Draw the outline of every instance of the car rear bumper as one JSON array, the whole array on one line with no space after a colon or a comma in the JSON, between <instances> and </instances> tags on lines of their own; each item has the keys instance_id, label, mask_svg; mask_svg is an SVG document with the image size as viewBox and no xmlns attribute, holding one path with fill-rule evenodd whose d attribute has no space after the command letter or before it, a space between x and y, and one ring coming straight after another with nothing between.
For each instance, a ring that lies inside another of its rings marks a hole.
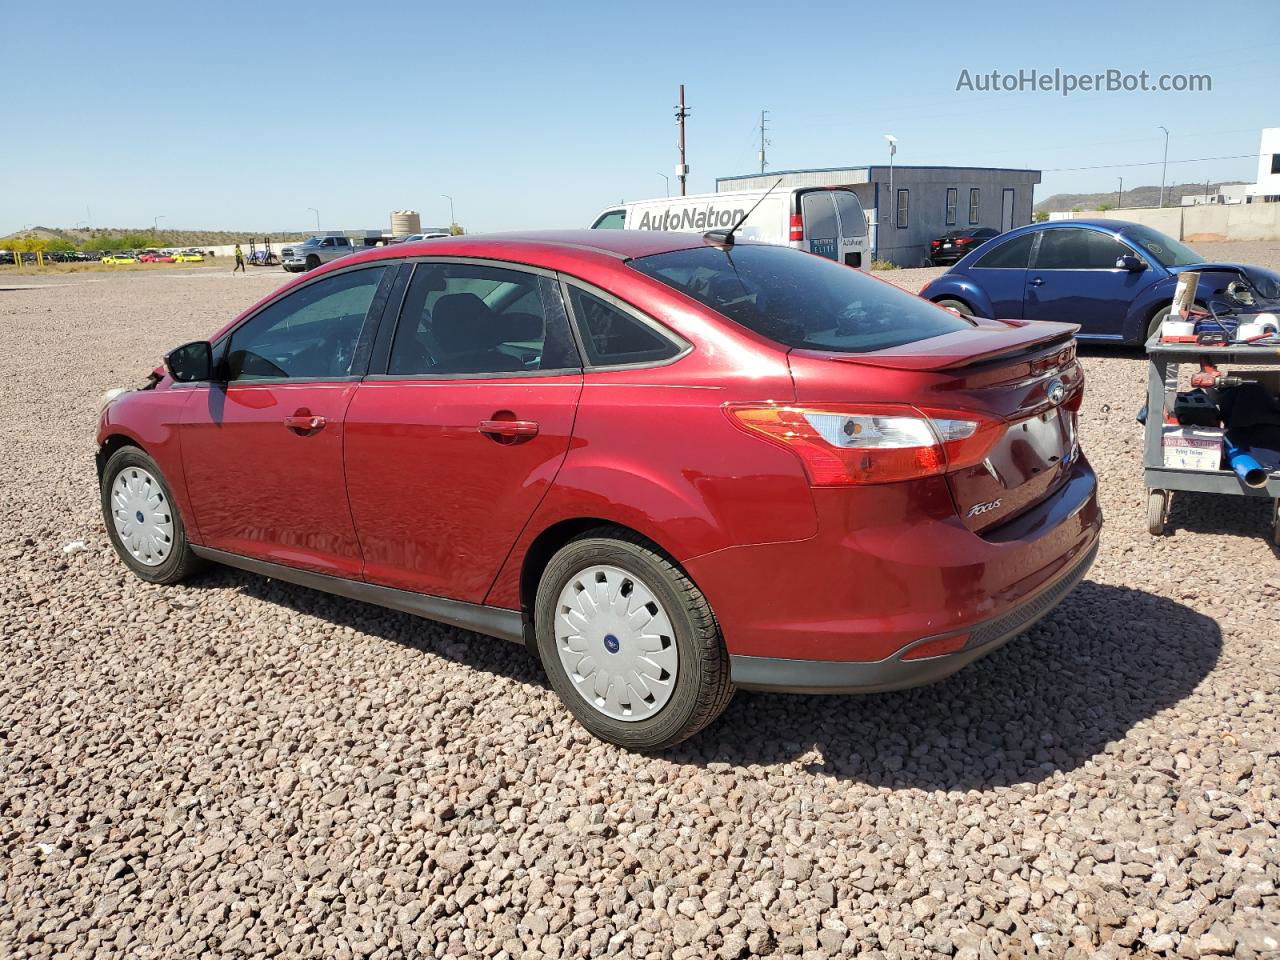
<instances>
[{"instance_id":1,"label":"car rear bumper","mask_svg":"<svg viewBox=\"0 0 1280 960\"><path fill-rule=\"evenodd\" d=\"M1096 539L1091 548L1064 573L1002 616L974 625L965 648L957 653L911 660L902 658L910 649L876 662L804 660L741 655L731 656L731 674L734 684L741 688L779 692L809 694L870 693L905 689L928 684L944 679L976 660L993 652L1027 630L1056 607L1081 581L1096 558L1099 543ZM935 638L921 639L921 645Z\"/></svg>"},{"instance_id":2,"label":"car rear bumper","mask_svg":"<svg viewBox=\"0 0 1280 960\"><path fill-rule=\"evenodd\" d=\"M1102 528L1096 477L1082 454L1061 486L1034 507L992 528L972 532L961 522L944 477L899 484L812 490L818 514L818 534L802 541L735 546L684 561L685 570L712 603L734 665L734 680L748 686L794 689L871 690L917 685L945 676L1008 639L991 625L1008 624L1014 634L1034 621L1017 619L1035 601L1086 569ZM921 642L968 633L969 643L956 654L902 661L903 654Z\"/></svg>"}]
</instances>

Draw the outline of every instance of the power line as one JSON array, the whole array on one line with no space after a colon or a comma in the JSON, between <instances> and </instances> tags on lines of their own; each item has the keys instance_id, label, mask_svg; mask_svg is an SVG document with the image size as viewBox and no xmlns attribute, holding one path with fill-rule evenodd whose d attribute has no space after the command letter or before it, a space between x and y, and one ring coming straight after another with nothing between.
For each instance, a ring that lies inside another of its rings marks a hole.
<instances>
[{"instance_id":1,"label":"power line","mask_svg":"<svg viewBox=\"0 0 1280 960\"><path fill-rule=\"evenodd\" d=\"M1041 173L1083 171L1090 170L1150 166L1160 165L1165 161L1149 161L1145 162L1124 163L1074 167L1052 168L1042 169ZM1255 159L1259 156L1255 153L1238 155L1195 158L1180 160L1166 161L1170 164L1229 160L1240 159Z\"/></svg>"}]
</instances>

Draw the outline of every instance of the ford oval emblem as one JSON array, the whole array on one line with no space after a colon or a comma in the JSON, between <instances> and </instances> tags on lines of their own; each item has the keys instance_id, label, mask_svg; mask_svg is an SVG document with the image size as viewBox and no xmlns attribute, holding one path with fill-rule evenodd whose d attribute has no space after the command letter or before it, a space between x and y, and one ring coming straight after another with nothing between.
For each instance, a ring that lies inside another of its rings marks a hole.
<instances>
[{"instance_id":1,"label":"ford oval emblem","mask_svg":"<svg viewBox=\"0 0 1280 960\"><path fill-rule=\"evenodd\" d=\"M1047 391L1047 398L1050 404L1056 406L1062 403L1065 397L1065 387L1060 379L1055 379L1049 385Z\"/></svg>"}]
</instances>

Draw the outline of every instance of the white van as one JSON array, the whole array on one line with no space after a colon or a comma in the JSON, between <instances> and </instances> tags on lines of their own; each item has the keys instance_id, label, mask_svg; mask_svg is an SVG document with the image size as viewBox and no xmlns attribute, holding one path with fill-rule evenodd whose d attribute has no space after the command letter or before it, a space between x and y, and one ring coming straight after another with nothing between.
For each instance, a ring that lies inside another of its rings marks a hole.
<instances>
[{"instance_id":1,"label":"white van","mask_svg":"<svg viewBox=\"0 0 1280 960\"><path fill-rule=\"evenodd\" d=\"M624 229L693 232L728 229L764 197L736 233L736 238L793 247L858 268L868 261L868 231L865 213L856 193L843 188L792 188L775 190L766 197L767 190L718 193L637 201L614 206L601 213L592 224L592 229Z\"/></svg>"}]
</instances>

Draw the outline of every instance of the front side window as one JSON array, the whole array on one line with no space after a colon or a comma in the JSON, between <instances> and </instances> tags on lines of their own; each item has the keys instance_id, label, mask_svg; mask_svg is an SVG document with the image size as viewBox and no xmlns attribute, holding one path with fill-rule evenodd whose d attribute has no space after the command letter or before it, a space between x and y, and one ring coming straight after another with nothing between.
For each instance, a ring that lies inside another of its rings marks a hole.
<instances>
[{"instance_id":1,"label":"front side window","mask_svg":"<svg viewBox=\"0 0 1280 960\"><path fill-rule=\"evenodd\" d=\"M859 353L885 349L972 328L971 322L862 272L793 249L776 246L745 244L728 249L705 246L634 259L628 265L701 303L741 326L784 346L838 352Z\"/></svg>"},{"instance_id":2,"label":"front side window","mask_svg":"<svg viewBox=\"0 0 1280 960\"><path fill-rule=\"evenodd\" d=\"M682 348L655 328L606 300L576 286L570 286L570 297L574 318L589 362L594 366L611 366L628 364L655 363L676 357Z\"/></svg>"},{"instance_id":3,"label":"front side window","mask_svg":"<svg viewBox=\"0 0 1280 960\"><path fill-rule=\"evenodd\" d=\"M611 210L601 215L593 225L591 229L623 229L625 225L625 210Z\"/></svg>"},{"instance_id":4,"label":"front side window","mask_svg":"<svg viewBox=\"0 0 1280 960\"><path fill-rule=\"evenodd\" d=\"M1103 270L1116 269L1116 263L1119 257L1133 254L1132 250L1109 235L1097 231L1075 228L1059 228L1044 232L1035 262L1036 269L1091 270Z\"/></svg>"},{"instance_id":5,"label":"front side window","mask_svg":"<svg viewBox=\"0 0 1280 960\"><path fill-rule=\"evenodd\" d=\"M379 266L332 275L307 285L273 303L232 332L224 361L226 376L229 381L344 378L351 376L363 326L386 267Z\"/></svg>"},{"instance_id":6,"label":"front side window","mask_svg":"<svg viewBox=\"0 0 1280 960\"><path fill-rule=\"evenodd\" d=\"M900 228L906 228L908 224L908 217L909 191L905 189L898 189L897 194L896 227Z\"/></svg>"},{"instance_id":7,"label":"front side window","mask_svg":"<svg viewBox=\"0 0 1280 960\"><path fill-rule=\"evenodd\" d=\"M979 223L980 203L980 188L971 188L969 194L969 207L968 220L969 224L973 225Z\"/></svg>"},{"instance_id":8,"label":"front side window","mask_svg":"<svg viewBox=\"0 0 1280 960\"><path fill-rule=\"evenodd\" d=\"M958 188L947 188L946 192L945 211L945 224L951 226L956 224L956 215L958 200Z\"/></svg>"},{"instance_id":9,"label":"front side window","mask_svg":"<svg viewBox=\"0 0 1280 960\"><path fill-rule=\"evenodd\" d=\"M973 265L972 269L1016 269L1023 270L1028 267L1030 252L1037 233L1027 233L1001 243L993 249L986 253Z\"/></svg>"},{"instance_id":10,"label":"front side window","mask_svg":"<svg viewBox=\"0 0 1280 960\"><path fill-rule=\"evenodd\" d=\"M406 294L391 352L388 373L394 376L455 376L559 371L580 366L555 283L536 274L472 263L421 263L416 268Z\"/></svg>"}]
</instances>

